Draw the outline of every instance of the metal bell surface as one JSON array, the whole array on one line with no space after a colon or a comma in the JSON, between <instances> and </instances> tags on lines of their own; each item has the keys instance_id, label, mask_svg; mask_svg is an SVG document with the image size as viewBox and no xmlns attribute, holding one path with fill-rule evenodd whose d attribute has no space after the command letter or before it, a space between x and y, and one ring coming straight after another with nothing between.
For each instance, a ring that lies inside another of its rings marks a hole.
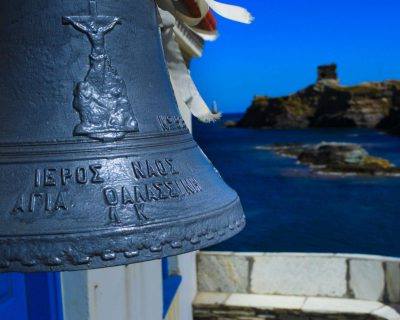
<instances>
[{"instance_id":1,"label":"metal bell surface","mask_svg":"<svg viewBox=\"0 0 400 320\"><path fill-rule=\"evenodd\" d=\"M179 113L166 69L159 33L155 3L151 0L97 0L15 0L0 2L0 120L0 272L62 271L97 268L134 263L197 250L220 242L239 232L244 226L245 220L239 198L223 181L218 173L194 141Z\"/></svg>"}]
</instances>

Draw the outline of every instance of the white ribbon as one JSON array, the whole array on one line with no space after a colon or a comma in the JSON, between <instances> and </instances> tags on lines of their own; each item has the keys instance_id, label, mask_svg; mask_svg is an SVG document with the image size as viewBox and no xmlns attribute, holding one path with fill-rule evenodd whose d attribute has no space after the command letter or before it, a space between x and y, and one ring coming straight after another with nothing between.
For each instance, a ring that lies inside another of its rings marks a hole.
<instances>
[{"instance_id":1,"label":"white ribbon","mask_svg":"<svg viewBox=\"0 0 400 320\"><path fill-rule=\"evenodd\" d=\"M191 77L179 47L174 37L173 24L172 22L174 18L169 12L159 9L161 20L162 37L165 56L169 72L172 85L179 108L185 110L181 108L188 108L194 116L203 122L210 122L218 120L221 116L221 114L213 114L209 109L199 92Z\"/></svg>"},{"instance_id":2,"label":"white ribbon","mask_svg":"<svg viewBox=\"0 0 400 320\"><path fill-rule=\"evenodd\" d=\"M254 19L252 15L247 11L247 9L237 6L218 2L214 0L198 0L197 3L205 1L210 7L213 11L225 18L235 21L247 24L250 24Z\"/></svg>"},{"instance_id":3,"label":"white ribbon","mask_svg":"<svg viewBox=\"0 0 400 320\"><path fill-rule=\"evenodd\" d=\"M209 31L194 27L189 27L190 29L204 40L207 41L214 41L218 39L219 35L218 31L217 30L211 31Z\"/></svg>"}]
</instances>

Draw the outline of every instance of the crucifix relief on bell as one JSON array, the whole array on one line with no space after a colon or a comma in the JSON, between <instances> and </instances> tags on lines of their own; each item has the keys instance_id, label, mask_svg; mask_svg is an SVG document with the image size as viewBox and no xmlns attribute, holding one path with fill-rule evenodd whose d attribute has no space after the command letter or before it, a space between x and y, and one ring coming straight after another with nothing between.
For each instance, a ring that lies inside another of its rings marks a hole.
<instances>
[{"instance_id":1,"label":"crucifix relief on bell","mask_svg":"<svg viewBox=\"0 0 400 320\"><path fill-rule=\"evenodd\" d=\"M60 271L98 268L134 263L197 250L220 242L236 234L244 227L245 221L240 201L236 193L226 185L192 138L179 113L166 69L159 34L155 2L146 0L101 0L97 1L75 0L21 0L16 2L0 1L0 73L0 117L2 121L0 138L0 272ZM21 12L25 13L26 18L20 19Z\"/></svg>"},{"instance_id":2,"label":"crucifix relief on bell","mask_svg":"<svg viewBox=\"0 0 400 320\"><path fill-rule=\"evenodd\" d=\"M138 131L138 124L132 113L125 82L118 74L115 68L112 67L110 58L106 51L105 44L105 38L106 34L112 31L116 25L121 22L119 17L113 16L99 16L97 13L97 5L96 1L90 1L90 15L76 16L64 16L63 20L65 24L69 24L79 31L85 34L88 38L92 47L91 53L89 57L90 61L90 67L84 81L79 82L75 90L74 106L80 115L81 123L75 127L75 135L86 135L91 138L102 140L114 140L123 138L127 133Z\"/></svg>"}]
</instances>

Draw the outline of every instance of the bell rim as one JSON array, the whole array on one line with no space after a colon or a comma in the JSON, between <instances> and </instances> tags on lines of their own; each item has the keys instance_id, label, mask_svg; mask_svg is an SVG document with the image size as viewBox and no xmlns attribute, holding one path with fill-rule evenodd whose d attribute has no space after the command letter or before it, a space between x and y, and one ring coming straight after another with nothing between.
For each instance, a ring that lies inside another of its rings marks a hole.
<instances>
[{"instance_id":1,"label":"bell rim","mask_svg":"<svg viewBox=\"0 0 400 320\"><path fill-rule=\"evenodd\" d=\"M246 220L240 200L237 196L232 202L212 211L192 216L187 219L154 225L145 225L130 227L118 227L114 232L108 229L85 234L79 233L57 234L29 236L0 237L0 273L15 272L22 272L26 273L87 270L132 264L174 256L202 249L214 245L232 237L245 228ZM25 247L21 247L20 242L24 242ZM160 234L164 235L164 239L160 239ZM13 252L13 246L18 249ZM165 231L169 228L170 234ZM28 239L30 245L26 245Z\"/></svg>"}]
</instances>

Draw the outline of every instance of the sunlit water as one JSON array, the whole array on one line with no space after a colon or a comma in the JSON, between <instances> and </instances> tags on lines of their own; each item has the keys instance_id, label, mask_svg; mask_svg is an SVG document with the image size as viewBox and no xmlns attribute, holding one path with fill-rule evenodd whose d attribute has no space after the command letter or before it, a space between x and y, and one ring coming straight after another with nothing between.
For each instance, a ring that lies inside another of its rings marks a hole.
<instances>
[{"instance_id":1,"label":"sunlit water","mask_svg":"<svg viewBox=\"0 0 400 320\"><path fill-rule=\"evenodd\" d=\"M275 143L292 142L317 143L323 141L330 141L359 143L374 155L383 157L400 166L400 137L387 135L377 131L361 129L327 129L279 130L227 129L223 127L223 121L237 119L238 115L229 115L220 122L211 126L194 122L194 134L197 141L221 173L227 183L239 193L247 216L247 227L241 234L211 249L215 250L288 252L333 252L378 254L394 256L400 256L400 178L342 177L321 177L310 175L306 166L297 164L295 159L280 157L269 151L257 150L257 146Z\"/></svg>"}]
</instances>

